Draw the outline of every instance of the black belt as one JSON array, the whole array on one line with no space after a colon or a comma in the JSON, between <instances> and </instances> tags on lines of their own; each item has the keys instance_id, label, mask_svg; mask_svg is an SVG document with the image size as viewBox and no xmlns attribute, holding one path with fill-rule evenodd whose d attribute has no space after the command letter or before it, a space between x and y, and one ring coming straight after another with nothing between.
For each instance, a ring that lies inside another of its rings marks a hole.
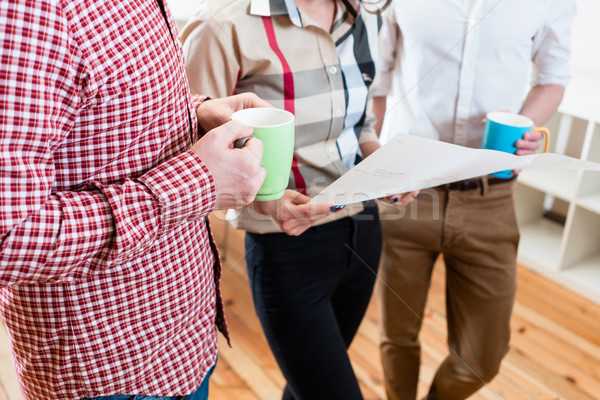
<instances>
[{"instance_id":1,"label":"black belt","mask_svg":"<svg viewBox=\"0 0 600 400\"><path fill-rule=\"evenodd\" d=\"M439 186L441 188L447 190L453 190L462 191L478 189L483 188L483 178L479 177L478 178L474 178L455 182ZM518 177L514 174L511 178L499 178L492 176L487 177L487 182L488 186L503 183L509 182L514 180Z\"/></svg>"}]
</instances>

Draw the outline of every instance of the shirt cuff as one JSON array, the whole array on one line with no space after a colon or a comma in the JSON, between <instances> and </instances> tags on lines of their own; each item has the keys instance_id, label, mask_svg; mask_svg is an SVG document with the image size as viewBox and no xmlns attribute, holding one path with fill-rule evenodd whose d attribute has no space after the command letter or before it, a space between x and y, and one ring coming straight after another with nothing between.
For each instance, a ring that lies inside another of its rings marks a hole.
<instances>
[{"instance_id":1,"label":"shirt cuff","mask_svg":"<svg viewBox=\"0 0 600 400\"><path fill-rule=\"evenodd\" d=\"M384 71L378 71L375 78L373 84L370 89L370 97L378 97L387 96L390 92L392 84L392 74Z\"/></svg>"},{"instance_id":2,"label":"shirt cuff","mask_svg":"<svg viewBox=\"0 0 600 400\"><path fill-rule=\"evenodd\" d=\"M379 137L376 132L372 129L367 129L369 130L364 130L360 133L359 140L359 144L361 144L367 142L379 142Z\"/></svg>"},{"instance_id":3,"label":"shirt cuff","mask_svg":"<svg viewBox=\"0 0 600 400\"><path fill-rule=\"evenodd\" d=\"M565 87L569 84L571 78L570 74L565 74L561 75L557 74L544 74L540 73L532 79L530 85L533 87L553 84L558 85Z\"/></svg>"},{"instance_id":4,"label":"shirt cuff","mask_svg":"<svg viewBox=\"0 0 600 400\"><path fill-rule=\"evenodd\" d=\"M216 195L213 177L211 173L196 153L190 150L157 166L141 177L139 181L147 186L160 203L161 207L161 231L169 230L184 222L201 218L207 215L214 209L216 202Z\"/></svg>"},{"instance_id":5,"label":"shirt cuff","mask_svg":"<svg viewBox=\"0 0 600 400\"><path fill-rule=\"evenodd\" d=\"M211 98L210 97L206 95L192 94L191 97L192 104L195 110L196 109L206 100Z\"/></svg>"}]
</instances>

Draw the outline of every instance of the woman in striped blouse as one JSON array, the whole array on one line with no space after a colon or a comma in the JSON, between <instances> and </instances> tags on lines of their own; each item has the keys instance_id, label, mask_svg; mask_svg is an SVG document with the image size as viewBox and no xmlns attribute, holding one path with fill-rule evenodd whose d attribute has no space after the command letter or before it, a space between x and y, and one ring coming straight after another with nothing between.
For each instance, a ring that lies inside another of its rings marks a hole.
<instances>
[{"instance_id":1,"label":"woman in striped blouse","mask_svg":"<svg viewBox=\"0 0 600 400\"><path fill-rule=\"evenodd\" d=\"M381 231L374 202L358 203L324 213L307 204L310 198L339 177L379 145L366 111L369 88L374 78L378 35L381 19L376 13L367 12L360 3L349 0L207 0L183 31L187 75L193 92L200 92L219 97L235 93L254 92L275 106L291 112L296 116L295 153L288 187L282 199L255 203L251 206L231 212L234 225L246 230L246 261L255 307L270 346L287 382L282 399L363 399L347 351L367 308L376 277L381 246Z\"/></svg>"}]
</instances>

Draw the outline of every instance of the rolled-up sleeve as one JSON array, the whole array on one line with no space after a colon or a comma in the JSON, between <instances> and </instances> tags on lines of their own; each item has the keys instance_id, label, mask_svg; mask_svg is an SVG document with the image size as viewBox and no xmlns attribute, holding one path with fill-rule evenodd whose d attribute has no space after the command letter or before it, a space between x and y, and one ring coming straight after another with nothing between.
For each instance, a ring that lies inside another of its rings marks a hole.
<instances>
[{"instance_id":1,"label":"rolled-up sleeve","mask_svg":"<svg viewBox=\"0 0 600 400\"><path fill-rule=\"evenodd\" d=\"M391 91L393 76L397 61L396 59L398 52L397 46L399 45L400 34L398 25L396 21L394 7L392 6L383 13L383 21L379 36L379 56L377 66L377 73L370 91L371 97L387 96Z\"/></svg>"},{"instance_id":2,"label":"rolled-up sleeve","mask_svg":"<svg viewBox=\"0 0 600 400\"><path fill-rule=\"evenodd\" d=\"M532 58L534 66L531 83L532 86L555 84L566 86L570 79L569 63L570 57L571 27L576 11L576 5L574 0L552 0L548 6L544 25L537 33L534 38L533 53Z\"/></svg>"}]
</instances>

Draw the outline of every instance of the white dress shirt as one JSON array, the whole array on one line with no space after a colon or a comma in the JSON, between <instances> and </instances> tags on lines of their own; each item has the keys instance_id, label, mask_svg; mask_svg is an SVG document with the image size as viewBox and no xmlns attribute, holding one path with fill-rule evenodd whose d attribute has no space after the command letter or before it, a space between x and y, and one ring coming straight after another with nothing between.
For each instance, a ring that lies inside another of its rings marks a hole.
<instances>
[{"instance_id":1,"label":"white dress shirt","mask_svg":"<svg viewBox=\"0 0 600 400\"><path fill-rule=\"evenodd\" d=\"M575 12L575 0L398 0L386 11L380 39L380 59L375 96L393 95L387 106L389 135L393 136L399 133L412 134L476 148L481 147L482 120L487 112L507 109L516 113L520 111L529 85L559 84L565 86L569 82L570 28Z\"/></svg>"}]
</instances>

